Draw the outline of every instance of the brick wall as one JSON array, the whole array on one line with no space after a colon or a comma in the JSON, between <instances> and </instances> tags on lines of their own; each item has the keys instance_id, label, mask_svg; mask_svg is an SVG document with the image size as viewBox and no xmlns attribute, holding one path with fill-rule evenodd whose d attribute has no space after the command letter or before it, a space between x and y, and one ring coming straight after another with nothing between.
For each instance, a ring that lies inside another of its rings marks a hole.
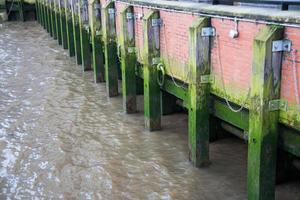
<instances>
[{"instance_id":1,"label":"brick wall","mask_svg":"<svg viewBox=\"0 0 300 200\"><path fill-rule=\"evenodd\" d=\"M223 91L221 79L221 65L223 70L223 76L227 93L230 96L237 99L245 98L250 87L251 77L253 46L253 41L258 32L266 25L248 22L238 22L239 37L233 39L228 36L231 29L235 29L235 22L231 20L212 18L212 24L216 29L217 36L212 39L212 50L211 54L212 72L216 79L212 89L215 90ZM184 80L188 72L188 59L189 55L188 34L188 30L196 16L188 14L168 12L169 11L160 11L160 15L163 22L160 33L160 38L161 56L167 66L167 72L172 65L172 74L179 79ZM284 53L282 71L281 98L288 100L291 103L296 103L295 86L291 53ZM292 40L292 48L299 50L296 54L296 67L300 68L300 29L294 28L285 28L285 38ZM135 19L135 41L139 56L139 61L143 61L141 55L143 44L143 32L142 19ZM139 7L135 7L134 12L136 16L143 16L150 10ZM116 1L117 15L117 31L119 31L119 17L118 13L125 4ZM298 85L300 89L300 70L297 70Z\"/></svg>"},{"instance_id":2,"label":"brick wall","mask_svg":"<svg viewBox=\"0 0 300 200\"><path fill-rule=\"evenodd\" d=\"M262 25L246 22L238 22L238 30L239 34L237 38L233 38L229 37L229 31L235 29L235 22L232 20L226 20L213 18L211 21L212 25L216 30L216 37L213 37L213 41L211 53L212 74L214 74L216 81L214 86L212 87L216 90L220 89L223 90L222 77L225 84L226 91L229 96L237 98L240 96L246 97L250 86L251 79L250 75L251 73L252 63L253 41L258 32L266 25ZM223 78L222 75L222 70L223 72Z\"/></svg>"},{"instance_id":3,"label":"brick wall","mask_svg":"<svg viewBox=\"0 0 300 200\"><path fill-rule=\"evenodd\" d=\"M287 100L292 103L297 103L299 104L300 102L297 102L295 90L296 84L298 84L298 88L300 89L300 69L299 71L300 65L300 29L294 28L286 28L285 31L285 38L291 40L292 40L292 49L296 50L296 52L289 52L284 53L282 69L282 73L281 92L281 96L282 98ZM295 58L296 66L296 74L294 70L293 59L294 58ZM298 81L294 82L294 72L296 76ZM299 98L298 101L300 100Z\"/></svg>"}]
</instances>

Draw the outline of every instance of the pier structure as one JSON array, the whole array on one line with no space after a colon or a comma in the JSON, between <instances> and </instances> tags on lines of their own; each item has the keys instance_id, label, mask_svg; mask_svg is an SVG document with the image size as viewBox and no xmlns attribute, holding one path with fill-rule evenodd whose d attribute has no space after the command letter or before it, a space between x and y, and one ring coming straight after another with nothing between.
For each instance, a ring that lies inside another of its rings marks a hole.
<instances>
[{"instance_id":1,"label":"pier structure","mask_svg":"<svg viewBox=\"0 0 300 200\"><path fill-rule=\"evenodd\" d=\"M214 5L203 3L170 1L122 0L109 1L105 0L74 0L69 2L61 0L56 6L48 0L38 0L37 5L39 23L56 39L61 37L62 44L65 49L69 48L70 56L76 55L77 63L83 65L83 71L93 69L95 82L105 82L108 96L113 97L119 95L119 78L122 82L123 109L128 114L137 112L137 94L144 94L144 107L145 129L149 131L161 130L161 117L176 104L184 108L188 114L188 140L190 161L197 167L208 167L211 163L209 153L210 141L217 138L216 127L219 126L246 141L248 148L248 158L247 183L248 199L274 199L276 173L279 151L299 162L300 154L300 99L299 95L300 79L300 51L300 11L283 11L267 8L255 8L255 10L240 6ZM55 18L50 13L60 19L51 26ZM291 162L284 166L290 168ZM53 34L54 28L57 34Z\"/></svg>"}]
</instances>

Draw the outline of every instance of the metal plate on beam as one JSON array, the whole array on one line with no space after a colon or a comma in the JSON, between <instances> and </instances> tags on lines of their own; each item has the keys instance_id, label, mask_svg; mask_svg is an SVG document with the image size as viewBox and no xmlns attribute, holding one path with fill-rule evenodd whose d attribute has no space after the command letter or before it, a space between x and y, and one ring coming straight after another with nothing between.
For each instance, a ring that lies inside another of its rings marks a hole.
<instances>
[{"instance_id":1,"label":"metal plate on beam","mask_svg":"<svg viewBox=\"0 0 300 200\"><path fill-rule=\"evenodd\" d=\"M283 51L290 52L291 50L291 44L292 44L290 40L275 40L277 41L273 41L272 44L272 52L278 52Z\"/></svg>"},{"instance_id":2,"label":"metal plate on beam","mask_svg":"<svg viewBox=\"0 0 300 200\"><path fill-rule=\"evenodd\" d=\"M206 27L202 28L201 32L201 36L204 37L215 36L216 32L214 27Z\"/></svg>"}]
</instances>

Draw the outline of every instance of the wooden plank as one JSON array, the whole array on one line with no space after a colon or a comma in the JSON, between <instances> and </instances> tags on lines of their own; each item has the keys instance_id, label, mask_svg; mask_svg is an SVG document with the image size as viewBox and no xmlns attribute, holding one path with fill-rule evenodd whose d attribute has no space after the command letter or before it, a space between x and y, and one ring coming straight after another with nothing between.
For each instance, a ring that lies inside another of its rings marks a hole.
<instances>
[{"instance_id":1,"label":"wooden plank","mask_svg":"<svg viewBox=\"0 0 300 200\"><path fill-rule=\"evenodd\" d=\"M161 94L160 87L157 82L157 78L158 74L156 64L153 63L153 58L158 58L160 55L159 42L158 44L159 38L159 26L153 27L152 24L152 19L159 19L159 11L151 11L143 18L144 50L143 54L144 61L143 59L144 64L143 68L144 86L144 106L145 126L146 130L152 131L161 129Z\"/></svg>"},{"instance_id":2,"label":"wooden plank","mask_svg":"<svg viewBox=\"0 0 300 200\"><path fill-rule=\"evenodd\" d=\"M67 5L65 10L66 22L67 39L68 44L69 56L71 57L75 56L74 37L73 32L72 17L71 4L71 0L67 0L66 2L66 6Z\"/></svg>"},{"instance_id":3,"label":"wooden plank","mask_svg":"<svg viewBox=\"0 0 300 200\"><path fill-rule=\"evenodd\" d=\"M79 11L80 9L79 4L79 0L74 0L74 6L72 12L72 19L73 27L74 43L74 47L76 59L76 63L79 65L83 64L82 63L81 45L80 36L79 16Z\"/></svg>"},{"instance_id":4,"label":"wooden plank","mask_svg":"<svg viewBox=\"0 0 300 200\"><path fill-rule=\"evenodd\" d=\"M105 81L105 71L104 64L103 45L102 40L101 19L101 5L98 0L94 0L89 5L89 14L91 34L92 55L92 64L94 72L94 79L96 83Z\"/></svg>"},{"instance_id":5,"label":"wooden plank","mask_svg":"<svg viewBox=\"0 0 300 200\"><path fill-rule=\"evenodd\" d=\"M278 121L279 111L269 111L269 103L271 100L278 99L280 94L280 82L281 60L282 52L276 52L272 53L272 41L282 39L283 29L284 28L276 26L266 26L259 32L254 41L253 48L253 60L251 86L251 93L249 115L249 131L248 154L248 174L247 178L248 188L248 199L274 199L275 181L276 155L278 135Z\"/></svg>"},{"instance_id":6,"label":"wooden plank","mask_svg":"<svg viewBox=\"0 0 300 200\"><path fill-rule=\"evenodd\" d=\"M116 27L115 12L114 14L115 7L114 2L111 1L106 4L103 8L103 16L102 14L103 22L103 37L104 45L105 67L105 76L107 91L109 97L117 96L118 94L118 58L117 54L116 31Z\"/></svg>"},{"instance_id":7,"label":"wooden plank","mask_svg":"<svg viewBox=\"0 0 300 200\"><path fill-rule=\"evenodd\" d=\"M137 59L135 49L134 26L134 15L132 6L127 6L121 11L120 28L121 29L120 34L121 56L122 81L123 106L126 113L134 113L137 111L136 94L137 91L136 86L136 75L135 75Z\"/></svg>"},{"instance_id":8,"label":"wooden plank","mask_svg":"<svg viewBox=\"0 0 300 200\"><path fill-rule=\"evenodd\" d=\"M189 45L190 51L189 58L191 74L189 88L188 87L190 101L189 102L189 113L188 111L189 118L188 123L189 145L189 153L190 159L195 166L199 167L206 166L210 164L209 157L209 117L210 83L201 83L201 76L210 74L210 36L205 37L201 36L202 28L210 26L210 18L205 17L196 19L192 25L189 30Z\"/></svg>"},{"instance_id":9,"label":"wooden plank","mask_svg":"<svg viewBox=\"0 0 300 200\"><path fill-rule=\"evenodd\" d=\"M89 29L88 10L88 2L87 0L83 0L80 4L79 9L80 7L79 17L79 21L80 41L81 53L82 65L83 71L87 71L92 69L91 62L91 55L90 40Z\"/></svg>"}]
</instances>

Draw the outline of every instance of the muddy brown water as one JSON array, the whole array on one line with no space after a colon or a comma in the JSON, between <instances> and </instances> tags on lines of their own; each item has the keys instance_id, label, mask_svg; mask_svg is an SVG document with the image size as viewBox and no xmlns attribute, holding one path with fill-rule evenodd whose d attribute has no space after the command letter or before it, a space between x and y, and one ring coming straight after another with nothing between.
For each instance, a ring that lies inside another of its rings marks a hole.
<instances>
[{"instance_id":1,"label":"muddy brown water","mask_svg":"<svg viewBox=\"0 0 300 200\"><path fill-rule=\"evenodd\" d=\"M246 199L246 145L238 139L225 139L217 141L211 144L211 156L212 164L209 168L200 169L194 168L188 160L187 125L187 116L183 114L176 114L163 117L163 130L151 133L144 131L144 122L142 112L126 116L122 110L122 102L121 97L113 98L107 98L105 84L94 84L92 72L82 72L80 66L76 65L74 58L69 58L66 50L63 50L35 21L25 23L5 23L0 29L0 180L0 199L160 199L197 199L204 200L227 199ZM297 182L284 184L277 186L276 195L277 199L300 199L300 184Z\"/></svg>"}]
</instances>

